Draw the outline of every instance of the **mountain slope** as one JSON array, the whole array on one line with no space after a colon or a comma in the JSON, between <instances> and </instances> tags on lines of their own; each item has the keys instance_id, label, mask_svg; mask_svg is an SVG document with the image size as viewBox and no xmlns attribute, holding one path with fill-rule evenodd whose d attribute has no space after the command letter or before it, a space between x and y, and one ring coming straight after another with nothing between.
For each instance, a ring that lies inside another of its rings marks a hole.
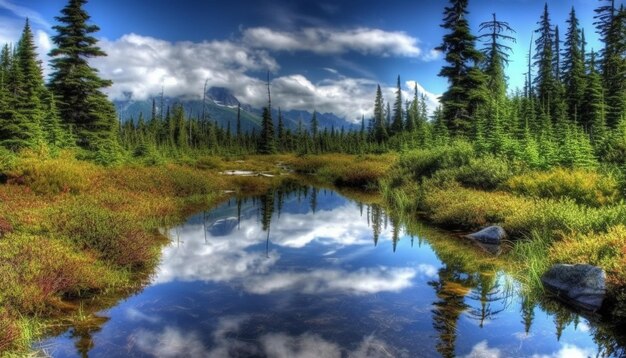
<instances>
[{"instance_id":1,"label":"mountain slope","mask_svg":"<svg viewBox=\"0 0 626 358\"><path fill-rule=\"evenodd\" d=\"M206 117L217 122L219 126L225 128L230 124L233 134L236 129L238 100L229 90L219 87L211 87L207 92L206 105L204 109ZM131 99L122 101L115 101L116 108L123 121L132 119L136 121L141 113L146 121L151 117L152 107L152 100L137 101ZM182 103L187 115L196 118L201 117L203 112L203 100L165 97L163 101L163 110L164 116L168 107L172 107L178 103ZM241 104L241 124L243 132L260 131L262 110ZM303 129L309 129L312 116L311 112L298 110L282 111L285 127L292 130L296 130L301 120ZM360 128L360 124L354 124L331 113L317 113L320 130L333 127L337 130L343 128L347 130ZM278 123L278 108L272 108L272 115L274 122ZM157 112L161 112L160 98L156 98Z\"/></svg>"}]
</instances>

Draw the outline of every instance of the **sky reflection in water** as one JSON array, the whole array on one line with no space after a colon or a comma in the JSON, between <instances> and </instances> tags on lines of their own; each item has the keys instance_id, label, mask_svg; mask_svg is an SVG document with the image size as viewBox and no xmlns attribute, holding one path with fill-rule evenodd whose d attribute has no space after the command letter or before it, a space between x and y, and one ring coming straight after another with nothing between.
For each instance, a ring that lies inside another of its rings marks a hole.
<instances>
[{"instance_id":1,"label":"sky reflection in water","mask_svg":"<svg viewBox=\"0 0 626 358\"><path fill-rule=\"evenodd\" d=\"M516 283L493 267L467 264L475 248L462 245L450 245L451 239L426 229L418 235L400 225L398 220L387 216L377 205L361 205L328 190L297 187L285 187L261 197L234 199L214 210L193 216L182 226L169 230L172 243L163 249L162 261L151 284L141 292L100 313L100 323L88 331L73 327L63 334L39 343L56 357L93 356L224 357L228 356L289 357L454 357L592 357L614 342L609 334L550 302L530 302L515 295Z\"/></svg>"}]
</instances>

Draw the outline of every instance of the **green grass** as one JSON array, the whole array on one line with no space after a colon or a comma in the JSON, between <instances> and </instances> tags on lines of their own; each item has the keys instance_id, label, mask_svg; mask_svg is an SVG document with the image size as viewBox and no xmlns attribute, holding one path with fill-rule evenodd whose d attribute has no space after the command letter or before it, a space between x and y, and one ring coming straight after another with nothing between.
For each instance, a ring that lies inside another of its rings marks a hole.
<instances>
[{"instance_id":1,"label":"green grass","mask_svg":"<svg viewBox=\"0 0 626 358\"><path fill-rule=\"evenodd\" d=\"M612 298L618 302L613 314L626 316L626 309L620 308L626 300L626 262L626 206L620 198L620 193L624 185L613 175L587 169L553 168L547 171L532 170L521 163L483 155L479 157L467 143L457 142L443 147L411 151L401 155L396 164L380 182L381 192L391 207L413 216L419 215L440 226L469 231L495 224L503 226L513 240L513 246L508 256L512 259L511 272L523 283L530 296L542 291L540 277L553 263L589 263L602 267L607 273Z\"/></svg>"}]
</instances>

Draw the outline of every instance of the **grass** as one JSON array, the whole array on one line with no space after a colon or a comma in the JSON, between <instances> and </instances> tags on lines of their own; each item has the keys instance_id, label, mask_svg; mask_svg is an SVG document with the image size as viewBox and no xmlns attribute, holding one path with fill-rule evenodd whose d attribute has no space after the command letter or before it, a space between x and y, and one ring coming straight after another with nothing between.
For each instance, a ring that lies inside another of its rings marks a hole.
<instances>
[{"instance_id":1,"label":"grass","mask_svg":"<svg viewBox=\"0 0 626 358\"><path fill-rule=\"evenodd\" d=\"M177 223L193 211L217 203L227 191L261 193L287 178L313 183L318 186L337 185L341 191L364 202L380 203L381 197L408 224L418 214L441 226L471 231L490 224L501 224L517 242L504 259L494 259L486 255L470 260L462 259L457 261L486 268L506 265L529 290L541 291L540 277L553 262L588 262L605 268L616 301L626 303L626 206L618 199L623 186L616 177L596 172L558 168L545 172L531 170L518 163L475 153L471 145L458 141L444 147L409 151L403 154L294 156L290 155L185 158L172 162L162 160L105 167L75 159L72 153L61 153L58 157L43 159L27 154L0 158L0 178L7 183L0 186L0 350L22 355L40 331L42 319L60 312L77 312L80 308L68 304L66 299L84 297L104 292L126 292L135 290L156 264L160 247L166 240L156 230ZM267 178L219 175L225 170L244 170L273 175ZM446 248L459 246L454 240L441 239L432 244L441 246L441 252L455 252ZM283 175L283 164L293 169L297 175ZM626 317L626 309L618 308L613 312Z\"/></svg>"},{"instance_id":2,"label":"grass","mask_svg":"<svg viewBox=\"0 0 626 358\"><path fill-rule=\"evenodd\" d=\"M553 263L588 263L600 266L607 272L611 298L617 302L612 314L626 316L626 212L626 205L619 199L623 186L614 175L584 169L556 168L544 172L532 170L519 163L477 154L467 143L457 142L443 147L411 151L401 155L397 162L380 182L381 192L391 206L411 216L419 215L440 226L468 231L495 224L503 226L514 242L511 252L506 255L512 259L511 271L529 291L542 291L540 277Z\"/></svg>"},{"instance_id":3,"label":"grass","mask_svg":"<svg viewBox=\"0 0 626 358\"><path fill-rule=\"evenodd\" d=\"M143 282L137 278L147 276L157 262L161 245L167 241L157 229L177 223L196 210L215 204L223 198L225 190L263 192L281 181L282 177L278 175L272 178L224 176L218 173L224 170L239 169L280 174L275 162L284 161L284 157L198 158L194 160L147 165L143 163L106 167L75 159L72 153L63 153L54 158L42 158L26 153L2 161L0 171L7 181L0 186L0 351L18 355L27 353L30 344L40 331L36 329L47 316L79 309L67 303L68 299L81 298L104 292L120 292L132 290Z\"/></svg>"},{"instance_id":4,"label":"grass","mask_svg":"<svg viewBox=\"0 0 626 358\"><path fill-rule=\"evenodd\" d=\"M299 173L315 175L318 179L331 183L340 187L350 187L364 189L378 189L378 183L388 172L393 165L397 157L395 154L371 155L363 155L357 156L342 154L325 154L327 155L305 156L285 159L285 163Z\"/></svg>"}]
</instances>

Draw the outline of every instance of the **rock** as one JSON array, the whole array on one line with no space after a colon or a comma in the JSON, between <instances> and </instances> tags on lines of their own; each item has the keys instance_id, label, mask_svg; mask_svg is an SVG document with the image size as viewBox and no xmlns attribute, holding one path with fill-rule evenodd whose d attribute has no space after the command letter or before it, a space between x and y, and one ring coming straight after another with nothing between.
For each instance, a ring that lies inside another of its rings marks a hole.
<instances>
[{"instance_id":1,"label":"rock","mask_svg":"<svg viewBox=\"0 0 626 358\"><path fill-rule=\"evenodd\" d=\"M581 308L585 310L594 312L600 309L606 293L606 273L600 268L592 265L584 264L569 265L567 264L558 264L553 266L543 275L541 279L544 286L547 290L556 294L558 298L574 306Z\"/></svg>"},{"instance_id":2,"label":"rock","mask_svg":"<svg viewBox=\"0 0 626 358\"><path fill-rule=\"evenodd\" d=\"M464 237L471 239L483 244L494 245L499 245L503 239L507 237L505 230L499 226L490 226L475 233L469 234Z\"/></svg>"}]
</instances>

